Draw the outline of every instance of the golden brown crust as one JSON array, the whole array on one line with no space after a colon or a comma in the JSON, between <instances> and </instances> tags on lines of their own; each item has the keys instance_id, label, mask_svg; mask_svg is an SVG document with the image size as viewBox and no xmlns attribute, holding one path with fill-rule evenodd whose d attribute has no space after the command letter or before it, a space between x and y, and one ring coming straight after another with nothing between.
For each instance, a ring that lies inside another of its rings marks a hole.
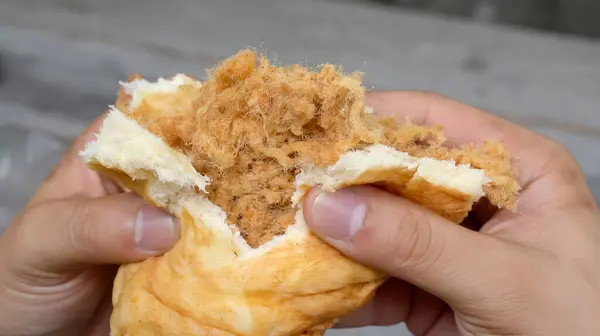
<instances>
[{"instance_id":1,"label":"golden brown crust","mask_svg":"<svg viewBox=\"0 0 600 336\"><path fill-rule=\"evenodd\" d=\"M277 246L264 255L244 260L225 260L220 263L214 261L215 256L210 249L221 243L212 237L211 231L202 223L198 223L185 209L177 214L183 226L182 239L172 250L163 256L149 259L143 262L121 266L115 281L113 297L114 311L111 320L111 336L142 335L321 335L327 323L344 315L359 307L371 298L375 291L386 279L385 275L349 260L312 234ZM416 182L401 187L403 196L412 198L433 209L439 209L439 204L443 204L455 218L464 217L472 203L455 192L444 190L427 183ZM145 196L149 201L154 202L146 187L151 181L132 181L123 172L91 164L92 168L101 171L121 183L124 187ZM393 186L388 190L396 190L399 173L385 170L382 174L369 173L370 179L384 185ZM440 202L436 195L443 195L444 202Z\"/></svg>"},{"instance_id":2,"label":"golden brown crust","mask_svg":"<svg viewBox=\"0 0 600 336\"><path fill-rule=\"evenodd\" d=\"M355 309L371 298L375 290L386 278L383 274L356 263L346 258L312 234L275 247L266 254L245 260L230 261L208 267L215 257L210 250L220 243L211 239L211 231L198 222L184 209L178 216L183 227L182 239L173 249L163 256L149 259L143 262L121 266L115 281L113 297L114 312L111 321L111 335L299 335L305 332L309 335L318 335L320 326ZM140 180L133 182L121 171L91 166L116 179L124 186L152 200L146 189L147 184Z\"/></svg>"}]
</instances>

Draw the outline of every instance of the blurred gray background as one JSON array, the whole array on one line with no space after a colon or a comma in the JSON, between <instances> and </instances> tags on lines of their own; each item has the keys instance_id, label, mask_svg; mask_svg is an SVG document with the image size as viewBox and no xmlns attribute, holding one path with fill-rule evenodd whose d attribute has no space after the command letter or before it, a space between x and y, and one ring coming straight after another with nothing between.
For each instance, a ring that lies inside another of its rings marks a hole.
<instances>
[{"instance_id":1,"label":"blurred gray background","mask_svg":"<svg viewBox=\"0 0 600 336\"><path fill-rule=\"evenodd\" d=\"M377 89L416 89L437 91L507 118L563 142L578 159L596 196L600 200L600 19L600 2L596 0L205 0L127 0L0 0L0 228L12 218L57 161L65 148L83 127L114 101L118 83L136 71L149 78L185 72L202 77L206 68L243 47L256 47L280 63L339 63L347 69L365 71L367 87ZM331 335L408 335L402 325L394 328L372 328L349 331L332 331Z\"/></svg>"}]
</instances>

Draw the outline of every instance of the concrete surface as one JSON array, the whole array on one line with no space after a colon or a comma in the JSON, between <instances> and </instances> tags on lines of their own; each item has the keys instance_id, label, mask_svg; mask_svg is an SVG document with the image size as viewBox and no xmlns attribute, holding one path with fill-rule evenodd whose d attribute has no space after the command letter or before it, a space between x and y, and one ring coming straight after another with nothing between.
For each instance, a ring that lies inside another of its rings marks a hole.
<instances>
[{"instance_id":1,"label":"concrete surface","mask_svg":"<svg viewBox=\"0 0 600 336\"><path fill-rule=\"evenodd\" d=\"M281 0L234 1L230 0L197 1L193 0L149 1L85 0L3 0L0 4L0 223L6 223L15 214L56 162L60 154L85 125L114 101L118 82L136 71L149 78L184 72L202 76L206 68L246 46L257 47L281 63L297 62L310 63L332 62L342 64L348 70L365 71L367 85L376 89L416 89L436 91L485 109L561 141L571 150L580 163L596 196L600 199L600 71L600 43L517 30L408 14L401 11L387 12L384 7L370 7L337 1ZM332 335L408 335L401 325L394 328L373 328L329 332Z\"/></svg>"},{"instance_id":2,"label":"concrete surface","mask_svg":"<svg viewBox=\"0 0 600 336\"><path fill-rule=\"evenodd\" d=\"M506 25L518 27L525 27L541 31L595 38L600 37L600 26L597 19L600 14L600 3L596 0L421 0L417 1L403 0L327 0L332 1L346 2L351 1L363 3L386 5L390 8L410 9L442 16L449 16L480 20L494 24Z\"/></svg>"}]
</instances>

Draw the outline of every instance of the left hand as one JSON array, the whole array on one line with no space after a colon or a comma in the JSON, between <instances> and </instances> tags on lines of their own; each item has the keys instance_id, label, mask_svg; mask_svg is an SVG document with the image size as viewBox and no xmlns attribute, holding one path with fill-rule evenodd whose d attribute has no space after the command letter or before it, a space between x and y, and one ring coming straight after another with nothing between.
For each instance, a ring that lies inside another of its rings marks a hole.
<instances>
[{"instance_id":1,"label":"left hand","mask_svg":"<svg viewBox=\"0 0 600 336\"><path fill-rule=\"evenodd\" d=\"M139 261L162 254L173 246L179 238L179 226L177 221L167 214L146 204L141 197L123 191L116 185L86 167L78 154L93 137L102 122L102 117L93 123L75 143L52 174L45 180L23 210L0 237L0 335L108 335L111 306L112 283L119 264Z\"/></svg>"}]
</instances>

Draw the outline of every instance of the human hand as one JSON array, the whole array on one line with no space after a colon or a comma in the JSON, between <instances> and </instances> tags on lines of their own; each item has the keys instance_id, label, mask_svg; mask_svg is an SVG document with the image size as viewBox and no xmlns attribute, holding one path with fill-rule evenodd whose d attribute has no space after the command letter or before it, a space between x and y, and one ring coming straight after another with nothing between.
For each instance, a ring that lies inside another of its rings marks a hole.
<instances>
[{"instance_id":1,"label":"human hand","mask_svg":"<svg viewBox=\"0 0 600 336\"><path fill-rule=\"evenodd\" d=\"M349 257L386 272L394 278L380 288L374 300L342 320L339 327L353 327L371 325L391 325L404 321L414 334L431 336L452 335L476 336L491 335L600 335L600 214L583 175L575 161L563 147L555 142L494 116L434 94L402 92L368 94L368 102L377 114L398 117L408 116L416 123L444 125L445 134L451 143L481 142L487 138L502 141L513 152L522 189L516 213L505 210L494 212L482 202L468 219L475 230L454 224L406 200L371 187L353 187L330 194L314 190L304 203L305 216L313 231ZM354 210L363 203L367 209L365 216L352 216Z\"/></svg>"},{"instance_id":2,"label":"human hand","mask_svg":"<svg viewBox=\"0 0 600 336\"><path fill-rule=\"evenodd\" d=\"M177 221L160 210L146 205L143 199L131 193L125 193L116 185L86 167L77 154L93 136L103 120L97 119L75 143L52 174L45 180L22 212L9 226L0 238L0 335L108 335L111 306L112 285L118 264L140 261L149 257L160 255L172 247L179 238L179 227Z\"/></svg>"}]
</instances>

